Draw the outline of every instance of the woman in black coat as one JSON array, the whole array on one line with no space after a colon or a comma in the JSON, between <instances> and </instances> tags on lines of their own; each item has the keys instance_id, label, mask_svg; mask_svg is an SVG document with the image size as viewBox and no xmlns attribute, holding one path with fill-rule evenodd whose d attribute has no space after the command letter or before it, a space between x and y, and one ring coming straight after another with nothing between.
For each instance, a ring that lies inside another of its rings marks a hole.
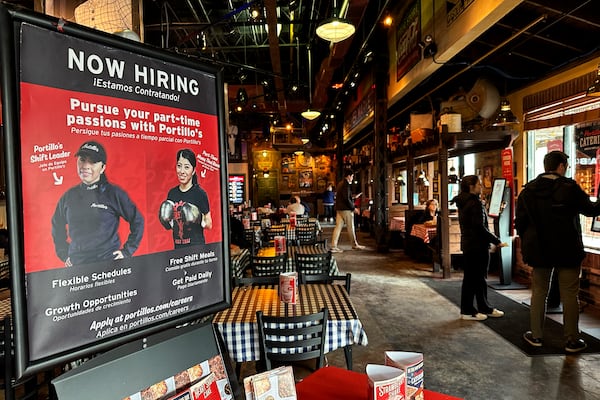
<instances>
[{"instance_id":1,"label":"woman in black coat","mask_svg":"<svg viewBox=\"0 0 600 400\"><path fill-rule=\"evenodd\" d=\"M487 284L486 279L490 258L490 243L499 247L504 247L508 244L502 242L489 230L486 210L480 199L482 187L480 179L474 175L464 176L461 182L461 193L453 199L458 208L461 233L461 248L463 253L464 267L464 274L461 292L461 320L484 320L488 317L502 317L505 313L492 307L489 303L487 297ZM476 300L477 308L474 307L474 299Z\"/></svg>"}]
</instances>

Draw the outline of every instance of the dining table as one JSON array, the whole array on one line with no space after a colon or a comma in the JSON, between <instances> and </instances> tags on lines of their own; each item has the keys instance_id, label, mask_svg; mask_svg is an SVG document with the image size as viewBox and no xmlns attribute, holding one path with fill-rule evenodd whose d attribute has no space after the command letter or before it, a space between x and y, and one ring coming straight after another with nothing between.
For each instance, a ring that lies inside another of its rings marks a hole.
<instances>
[{"instance_id":1,"label":"dining table","mask_svg":"<svg viewBox=\"0 0 600 400\"><path fill-rule=\"evenodd\" d=\"M296 392L298 400L336 400L340 399L349 400L369 400L369 378L365 373L361 373L331 366L327 366L319 369L296 384ZM423 389L423 400L462 400L460 398L437 392L431 390Z\"/></svg>"},{"instance_id":2,"label":"dining table","mask_svg":"<svg viewBox=\"0 0 600 400\"><path fill-rule=\"evenodd\" d=\"M293 316L306 315L318 312L324 307L328 307L327 336L325 346L326 354L339 348L344 348L347 368L352 370L352 345L356 344L366 346L368 342L367 335L348 294L344 286L337 284L300 284L299 289L297 304L289 304L280 302L277 285L249 286L237 287L233 288L231 307L216 314L212 322L221 333L231 358L237 362L256 361L260 359L260 348L256 312L260 309L265 315L276 316Z\"/></svg>"},{"instance_id":3,"label":"dining table","mask_svg":"<svg viewBox=\"0 0 600 400\"><path fill-rule=\"evenodd\" d=\"M399 231L404 232L405 230L405 217L397 216L392 218L390 221L390 225L389 230L392 231Z\"/></svg>"},{"instance_id":4,"label":"dining table","mask_svg":"<svg viewBox=\"0 0 600 400\"><path fill-rule=\"evenodd\" d=\"M433 238L437 235L437 229L436 225L424 224L413 224L411 230L410 235L422 239L425 244L430 243Z\"/></svg>"}]
</instances>

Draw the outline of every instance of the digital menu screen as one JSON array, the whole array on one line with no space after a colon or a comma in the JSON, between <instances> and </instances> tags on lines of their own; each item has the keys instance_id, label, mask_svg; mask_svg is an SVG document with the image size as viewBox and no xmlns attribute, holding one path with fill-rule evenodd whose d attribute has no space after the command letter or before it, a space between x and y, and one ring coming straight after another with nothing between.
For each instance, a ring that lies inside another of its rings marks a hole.
<instances>
[{"instance_id":1,"label":"digital menu screen","mask_svg":"<svg viewBox=\"0 0 600 400\"><path fill-rule=\"evenodd\" d=\"M245 175L229 175L228 187L229 193L229 200L231 204L241 204L244 202L246 197L245 192Z\"/></svg>"}]
</instances>

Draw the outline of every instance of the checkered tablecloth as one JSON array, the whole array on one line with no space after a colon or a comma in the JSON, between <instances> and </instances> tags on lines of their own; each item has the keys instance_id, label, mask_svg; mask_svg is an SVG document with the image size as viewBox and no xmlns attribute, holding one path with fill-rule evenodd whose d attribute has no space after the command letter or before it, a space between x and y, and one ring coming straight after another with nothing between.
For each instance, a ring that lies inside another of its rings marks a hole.
<instances>
[{"instance_id":1,"label":"checkered tablecloth","mask_svg":"<svg viewBox=\"0 0 600 400\"><path fill-rule=\"evenodd\" d=\"M270 286L234 288L232 295L232 306L216 315L213 321L223 336L231 357L237 362L256 361L260 356L256 310L262 310L265 315L285 316L285 305L279 301L277 287ZM324 306L328 306L329 314L325 352L329 352L348 345L357 344L366 346L368 342L367 336L352 304L348 294L342 285L328 284L309 284L299 286L298 304L288 306L288 315L305 315L320 311Z\"/></svg>"},{"instance_id":2,"label":"checkered tablecloth","mask_svg":"<svg viewBox=\"0 0 600 400\"><path fill-rule=\"evenodd\" d=\"M251 255L250 250L246 249L241 249L241 251L235 255L231 255L230 260L230 268L232 277L242 278L246 269L250 267L251 259Z\"/></svg>"},{"instance_id":3,"label":"checkered tablecloth","mask_svg":"<svg viewBox=\"0 0 600 400\"><path fill-rule=\"evenodd\" d=\"M429 243L432 238L436 236L437 232L437 228L434 226L430 226L423 224L413 224L410 234L411 235L422 239L424 243Z\"/></svg>"},{"instance_id":4,"label":"checkered tablecloth","mask_svg":"<svg viewBox=\"0 0 600 400\"><path fill-rule=\"evenodd\" d=\"M0 300L0 320L2 320L7 316L11 316L12 312L11 307L11 298L7 298L5 299Z\"/></svg>"},{"instance_id":5,"label":"checkered tablecloth","mask_svg":"<svg viewBox=\"0 0 600 400\"><path fill-rule=\"evenodd\" d=\"M405 217L392 217L390 224L389 230L392 231L405 231Z\"/></svg>"}]
</instances>

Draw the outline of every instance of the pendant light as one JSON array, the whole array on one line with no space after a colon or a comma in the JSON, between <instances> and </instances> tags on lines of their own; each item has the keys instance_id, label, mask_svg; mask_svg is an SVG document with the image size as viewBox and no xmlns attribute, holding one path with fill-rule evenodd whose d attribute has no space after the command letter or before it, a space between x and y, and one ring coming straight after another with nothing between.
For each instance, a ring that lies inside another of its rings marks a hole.
<instances>
[{"instance_id":1,"label":"pendant light","mask_svg":"<svg viewBox=\"0 0 600 400\"><path fill-rule=\"evenodd\" d=\"M512 113L510 103L505 97L500 104L500 110L496 117L495 117L494 121L492 125L495 126L507 126L519 123L516 116Z\"/></svg>"},{"instance_id":2,"label":"pendant light","mask_svg":"<svg viewBox=\"0 0 600 400\"><path fill-rule=\"evenodd\" d=\"M333 16L325 21L317 27L316 34L323 39L335 43L342 41L352 36L355 32L355 26L347 20L342 18L338 18L336 1L334 0L333 9Z\"/></svg>"},{"instance_id":3,"label":"pendant light","mask_svg":"<svg viewBox=\"0 0 600 400\"><path fill-rule=\"evenodd\" d=\"M320 112L315 110L311 110L310 108L312 105L312 67L311 50L309 45L308 49L308 70L309 80L308 84L309 88L309 106L307 110L301 113L302 117L308 120L314 120L320 116Z\"/></svg>"}]
</instances>

